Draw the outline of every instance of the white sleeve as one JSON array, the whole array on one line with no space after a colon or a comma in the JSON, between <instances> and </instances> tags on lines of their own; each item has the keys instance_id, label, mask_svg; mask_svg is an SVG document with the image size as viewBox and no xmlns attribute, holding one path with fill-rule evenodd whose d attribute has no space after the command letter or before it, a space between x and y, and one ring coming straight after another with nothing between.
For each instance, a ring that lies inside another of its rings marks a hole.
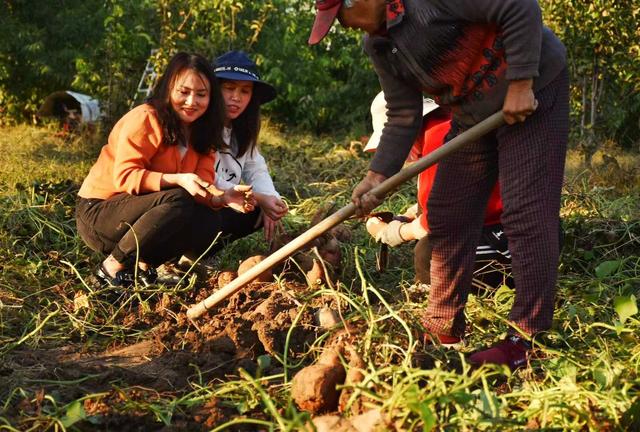
<instances>
[{"instance_id":1,"label":"white sleeve","mask_svg":"<svg viewBox=\"0 0 640 432\"><path fill-rule=\"evenodd\" d=\"M272 179L269 173L266 161L257 148L254 148L253 151L247 151L246 158L242 171L242 180L253 187L253 191L267 195L280 197L274 186Z\"/></svg>"}]
</instances>

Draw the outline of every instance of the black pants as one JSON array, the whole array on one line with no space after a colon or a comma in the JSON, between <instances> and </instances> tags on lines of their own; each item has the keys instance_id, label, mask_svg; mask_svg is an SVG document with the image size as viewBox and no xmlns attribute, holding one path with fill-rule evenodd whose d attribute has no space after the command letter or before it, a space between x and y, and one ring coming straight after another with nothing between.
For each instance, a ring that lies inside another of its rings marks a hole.
<instances>
[{"instance_id":1,"label":"black pants","mask_svg":"<svg viewBox=\"0 0 640 432\"><path fill-rule=\"evenodd\" d=\"M111 254L117 261L128 265L136 259L150 264L157 265L181 255L185 246L184 229L192 218L197 204L185 189L174 188L163 191L141 195L133 195L122 193L105 200L79 198L76 209L76 220L79 235L91 249L106 255Z\"/></svg>"},{"instance_id":2,"label":"black pants","mask_svg":"<svg viewBox=\"0 0 640 432\"><path fill-rule=\"evenodd\" d=\"M225 208L218 210L213 210L200 205L196 205L193 216L185 232L186 241L184 254L188 257L194 259L206 251L214 240L218 239L206 255L211 256L215 254L228 244L238 239L249 235L261 227L262 223L257 224L261 213L259 207L249 213L239 213L229 208Z\"/></svg>"},{"instance_id":3,"label":"black pants","mask_svg":"<svg viewBox=\"0 0 640 432\"><path fill-rule=\"evenodd\" d=\"M173 188L163 191L141 195L119 194L106 200L79 198L76 209L76 219L79 235L92 250L106 255L110 254L119 262L129 265L137 259L155 266L184 255L197 258L218 238L208 254L213 255L230 242L250 234L262 225L256 226L259 216L259 209L247 214L238 213L229 208L214 210L196 203L192 197L182 188Z\"/></svg>"}]
</instances>

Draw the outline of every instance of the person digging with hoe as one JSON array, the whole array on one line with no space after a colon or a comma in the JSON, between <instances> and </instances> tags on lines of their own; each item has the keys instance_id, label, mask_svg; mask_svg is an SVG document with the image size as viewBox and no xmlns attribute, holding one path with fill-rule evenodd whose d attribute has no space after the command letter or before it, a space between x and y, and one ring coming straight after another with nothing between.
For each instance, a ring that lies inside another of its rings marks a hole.
<instances>
[{"instance_id":1,"label":"person digging with hoe","mask_svg":"<svg viewBox=\"0 0 640 432\"><path fill-rule=\"evenodd\" d=\"M430 286L431 245L429 233L428 210L426 204L437 170L437 164L421 172L417 180L417 203L410 207L402 216L393 216L393 220L387 222L375 213L366 222L367 231L378 243L393 247L416 240L414 250L415 283ZM512 287L513 283L510 273L511 257L506 236L500 220L502 209L499 186L495 184L488 201L485 212L481 237L477 247L474 266L474 293L487 289L495 289L505 284ZM411 149L407 162L412 162L442 146L450 128L451 116L448 111L441 108L430 99L423 98L423 122L419 133ZM385 95L381 92L376 95L371 105L371 113L373 132L364 148L364 152L375 152L378 146L384 125L387 121Z\"/></svg>"},{"instance_id":2,"label":"person digging with hoe","mask_svg":"<svg viewBox=\"0 0 640 432\"><path fill-rule=\"evenodd\" d=\"M431 282L428 305L423 317L425 340L433 343L454 344L461 342L465 335L464 309L471 283L476 246L480 238L486 204L496 180L500 183L504 209L501 219L509 242L515 286L515 300L509 315L509 337L471 355L468 360L472 365L499 364L515 369L528 363L534 337L550 329L553 316L559 253L558 234L560 198L568 136L568 77L565 47L542 22L540 8L536 0L316 0L316 18L308 43L317 44L328 32L336 17L342 26L365 31L364 47L378 76L387 104L387 122L368 172L354 190L352 196L358 215L365 215L382 201L368 191L401 169L422 123L422 94L430 95L438 105L450 108L453 116L449 139L501 109L507 124L451 155L440 163L427 203L432 247Z\"/></svg>"}]
</instances>

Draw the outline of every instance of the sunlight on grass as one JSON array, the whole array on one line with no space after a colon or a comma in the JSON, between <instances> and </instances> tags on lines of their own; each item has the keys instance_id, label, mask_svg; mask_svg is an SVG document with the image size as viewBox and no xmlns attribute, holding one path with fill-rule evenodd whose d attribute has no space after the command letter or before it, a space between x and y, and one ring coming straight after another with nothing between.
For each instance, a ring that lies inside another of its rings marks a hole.
<instances>
[{"instance_id":1,"label":"sunlight on grass","mask_svg":"<svg viewBox=\"0 0 640 432\"><path fill-rule=\"evenodd\" d=\"M378 274L374 268L376 246L358 220L347 221L352 241L341 244L342 266L334 283L293 289L289 274L280 274L273 288L295 307L281 312L291 325L281 330L283 347L244 358L233 371L219 376L216 371L243 354L240 350L231 352L225 340L204 340L198 335L209 327L249 319L239 313L226 323L203 320L190 324L184 316L184 308L198 298L203 283L195 276L185 277L183 285L139 287L114 301L114 291L91 285L91 273L98 259L77 238L73 213L77 186L93 161L102 141L101 137L58 138L52 130L23 127L4 128L0 138L1 223L0 228L0 383L0 430L83 430L134 427L174 430L301 430L311 417L297 408L291 397L291 380L297 371L315 361L325 347L340 337L352 344L362 360L360 381L343 385L346 398L345 418L371 409L380 410L384 430L445 430L450 431L542 430L593 431L638 430L640 383L640 316L636 310L640 291L640 196L637 156L617 155L618 169L596 154L593 171L580 167L576 153L569 155L562 210L565 233L553 329L534 341L539 352L528 367L512 373L501 367L470 368L464 356L504 336L508 328L506 318L514 297L507 287L470 296L467 310L469 336L460 352L422 346L420 320L427 298L413 287L412 247L394 248L387 272ZM371 159L345 139L283 134L271 125L264 130L262 149L272 169L276 185L292 208L284 224L291 233L304 230L318 209L348 204L350 192ZM296 345L299 332L307 331L307 315L320 305L329 305L340 313L340 325L329 330L315 329L314 339L301 348ZM268 247L259 232L226 248L217 261L219 269L236 267L238 261ZM399 213L413 201L414 185L404 185L383 207ZM135 347L142 351L132 372L118 364L112 350ZM158 379L131 385L132 379L149 369L161 371ZM90 365L91 355L113 362L75 372L69 365ZM160 327L178 339L173 346L152 331ZM150 340L159 341L155 351L142 350ZM256 301L249 293L238 298L237 303ZM168 381L182 370L186 379ZM58 365L48 371L43 365L46 360ZM211 356L222 359L211 364L203 362ZM342 358L347 370L355 367Z\"/></svg>"},{"instance_id":2,"label":"sunlight on grass","mask_svg":"<svg viewBox=\"0 0 640 432\"><path fill-rule=\"evenodd\" d=\"M97 155L102 143L102 139L98 133L93 134L87 133L79 135L63 136L57 136L55 130L23 125L3 128L0 137L0 184L2 188L11 191L15 190L17 184L28 185L33 182L48 182L55 183L65 180L70 180L79 184L86 174Z\"/></svg>"}]
</instances>

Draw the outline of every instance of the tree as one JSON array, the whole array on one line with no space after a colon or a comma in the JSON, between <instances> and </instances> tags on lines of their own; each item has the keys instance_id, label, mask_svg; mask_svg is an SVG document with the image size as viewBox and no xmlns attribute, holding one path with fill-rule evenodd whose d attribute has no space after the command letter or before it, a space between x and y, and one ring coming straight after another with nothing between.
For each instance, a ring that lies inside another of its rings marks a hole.
<instances>
[{"instance_id":1,"label":"tree","mask_svg":"<svg viewBox=\"0 0 640 432\"><path fill-rule=\"evenodd\" d=\"M592 156L605 138L611 138L628 147L640 137L638 118L640 114L640 31L638 25L640 6L638 2L623 0L544 0L542 4L546 20L567 46L572 83L572 116L585 163L590 166Z\"/></svg>"},{"instance_id":2,"label":"tree","mask_svg":"<svg viewBox=\"0 0 640 432\"><path fill-rule=\"evenodd\" d=\"M45 95L53 91L68 89L74 75L75 64L78 54L83 55L90 53L103 36L99 23L105 18L99 9L100 0L36 1L22 1L3 1L3 11L0 15L0 27L4 36L0 38L0 104L3 108L3 118L30 118L37 108Z\"/></svg>"},{"instance_id":3,"label":"tree","mask_svg":"<svg viewBox=\"0 0 640 432\"><path fill-rule=\"evenodd\" d=\"M72 89L92 95L103 101L103 110L113 122L130 107L140 77L151 49L158 48L154 59L159 72L174 52L181 50L198 52L212 59L230 49L244 49L256 60L264 78L279 89L279 97L264 108L277 122L319 133L334 133L339 130L363 133L368 129L368 106L380 87L361 46L361 34L335 26L320 45L309 47L306 42L314 19L314 0L189 0L0 0L0 22L3 32L0 36L0 121L30 119L45 96L55 90ZM640 141L640 31L637 24L640 14L640 3L631 0L541 0L545 20L567 45L572 83L572 117L574 141L580 144L587 164L602 141L609 138L628 148Z\"/></svg>"},{"instance_id":4,"label":"tree","mask_svg":"<svg viewBox=\"0 0 640 432\"><path fill-rule=\"evenodd\" d=\"M240 49L248 52L256 61L264 78L279 90L279 98L264 108L278 121L320 133L354 128L364 131L368 126L368 105L380 86L360 45L360 34L335 29L320 46L308 47L307 41L314 17L313 1L269 0L258 2L242 2L235 0L191 1L188 6L180 0L160 0L158 13L162 18L161 30L162 64L177 49L196 50L213 58L230 49Z\"/></svg>"}]
</instances>

